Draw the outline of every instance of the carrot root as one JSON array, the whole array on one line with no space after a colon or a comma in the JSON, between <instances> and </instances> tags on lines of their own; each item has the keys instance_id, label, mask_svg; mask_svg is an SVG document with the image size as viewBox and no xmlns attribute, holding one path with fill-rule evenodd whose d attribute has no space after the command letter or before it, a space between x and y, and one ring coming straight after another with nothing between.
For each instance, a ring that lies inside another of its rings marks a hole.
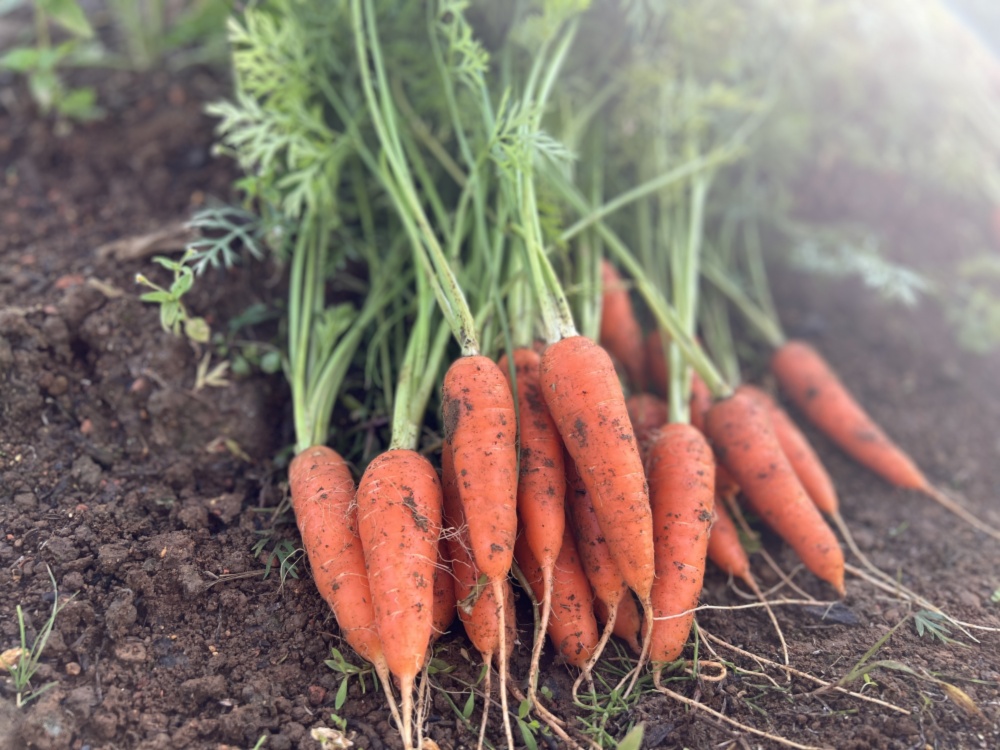
<instances>
[{"instance_id":1,"label":"carrot root","mask_svg":"<svg viewBox=\"0 0 1000 750\"><path fill-rule=\"evenodd\" d=\"M480 723L480 727L477 745L477 750L482 750L484 744L492 693L491 686L492 658L492 654L488 655L484 654L486 669L484 677L484 702L483 715Z\"/></svg>"},{"instance_id":2,"label":"carrot root","mask_svg":"<svg viewBox=\"0 0 1000 750\"><path fill-rule=\"evenodd\" d=\"M553 565L546 565L542 567L543 587L543 595L541 603L539 621L536 626L528 677L528 691L527 700L533 706L536 700L537 686L540 668L540 659L546 636L548 623L551 615L551 608L553 592Z\"/></svg>"},{"instance_id":3,"label":"carrot root","mask_svg":"<svg viewBox=\"0 0 1000 750\"><path fill-rule=\"evenodd\" d=\"M506 640L507 636L506 614L504 585L506 577L492 581L494 596L498 604L499 638L499 660L498 669L501 687L500 694L504 730L508 746L511 750L515 749L508 708L506 685L507 683L508 657Z\"/></svg>"},{"instance_id":4,"label":"carrot root","mask_svg":"<svg viewBox=\"0 0 1000 750\"><path fill-rule=\"evenodd\" d=\"M980 519L948 495L944 491L928 482L924 486L917 489L977 530L995 539L1000 541L1000 531Z\"/></svg>"},{"instance_id":5,"label":"carrot root","mask_svg":"<svg viewBox=\"0 0 1000 750\"><path fill-rule=\"evenodd\" d=\"M608 607L608 618L604 625L601 637L592 655L584 666L574 682L571 693L574 702L578 702L578 691L581 683L585 678L591 686L591 692L594 693L592 674L594 668L607 645L613 632L619 609L619 602L615 602Z\"/></svg>"},{"instance_id":6,"label":"carrot root","mask_svg":"<svg viewBox=\"0 0 1000 750\"><path fill-rule=\"evenodd\" d=\"M654 673L654 687L660 692L677 701L694 709L705 712L719 720L746 732L768 739L783 746L794 748L798 750L824 750L818 746L804 745L770 733L743 724L705 705L671 690L660 684L660 670Z\"/></svg>"}]
</instances>

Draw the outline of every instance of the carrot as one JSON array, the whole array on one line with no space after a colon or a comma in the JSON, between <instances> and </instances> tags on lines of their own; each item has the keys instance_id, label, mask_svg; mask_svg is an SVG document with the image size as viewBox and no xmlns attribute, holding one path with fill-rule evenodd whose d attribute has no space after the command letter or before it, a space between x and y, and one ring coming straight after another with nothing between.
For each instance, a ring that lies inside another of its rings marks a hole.
<instances>
[{"instance_id":1,"label":"carrot","mask_svg":"<svg viewBox=\"0 0 1000 750\"><path fill-rule=\"evenodd\" d=\"M395 448L382 454L370 463L361 480L357 495L359 535L364 552L377 628L389 667L400 683L403 722L402 729L404 744L409 747L412 742L413 686L426 658L433 630L434 600L433 578L436 565L441 524L442 493L437 474L427 459L415 451Z\"/></svg>"},{"instance_id":2,"label":"carrot","mask_svg":"<svg viewBox=\"0 0 1000 750\"><path fill-rule=\"evenodd\" d=\"M739 489L732 477L721 463L716 463L716 490L715 519L711 529L708 548L708 558L728 575L743 580L763 605L772 624L781 646L785 664L789 664L789 656L785 637L771 606L752 573L748 556L740 538L728 507L735 504Z\"/></svg>"},{"instance_id":3,"label":"carrot","mask_svg":"<svg viewBox=\"0 0 1000 750\"><path fill-rule=\"evenodd\" d=\"M540 371L544 397L568 452L578 468L593 505L613 558L626 582L644 603L648 601L654 574L652 524L648 492L640 456L619 383L608 355L600 346L585 337L572 336L550 345L543 354Z\"/></svg>"},{"instance_id":4,"label":"carrot","mask_svg":"<svg viewBox=\"0 0 1000 750\"><path fill-rule=\"evenodd\" d=\"M844 559L835 537L804 490L776 439L767 413L756 400L745 393L738 392L732 396L716 402L709 411L706 420L706 433L712 443L718 457L737 481L752 508L794 549L807 568L820 578L828 582L843 596Z\"/></svg>"},{"instance_id":5,"label":"carrot","mask_svg":"<svg viewBox=\"0 0 1000 750\"><path fill-rule=\"evenodd\" d=\"M289 482L292 507L317 589L334 614L343 637L354 650L373 665L385 691L398 726L402 726L390 685L389 668L377 630L362 545L357 535L357 508L355 504L355 485L348 465L336 451L324 446L313 446L296 454L289 467Z\"/></svg>"},{"instance_id":6,"label":"carrot","mask_svg":"<svg viewBox=\"0 0 1000 750\"><path fill-rule=\"evenodd\" d=\"M715 462L710 446L700 431L687 423L673 423L666 426L652 448L648 463L656 550L656 577L652 591L653 623L651 635L650 659L655 663L662 664L676 660L682 652L691 629L702 586L714 504Z\"/></svg>"},{"instance_id":7,"label":"carrot","mask_svg":"<svg viewBox=\"0 0 1000 750\"><path fill-rule=\"evenodd\" d=\"M691 424L695 426L698 430L704 432L705 417L713 402L713 398L710 390L705 382L696 372L691 371L691 380L690 417Z\"/></svg>"},{"instance_id":8,"label":"carrot","mask_svg":"<svg viewBox=\"0 0 1000 750\"><path fill-rule=\"evenodd\" d=\"M805 436L788 415L774 400L768 393L753 385L745 384L738 389L757 399L769 415L778 442L807 493L821 512L830 515L838 513L839 500L832 480L822 463Z\"/></svg>"},{"instance_id":9,"label":"carrot","mask_svg":"<svg viewBox=\"0 0 1000 750\"><path fill-rule=\"evenodd\" d=\"M566 509L569 522L584 571L594 593L595 599L605 605L607 612L606 623L597 647L574 686L574 695L578 688L580 680L589 676L613 632L620 602L629 594L628 588L609 549L600 525L590 496L574 463L569 458L566 462Z\"/></svg>"},{"instance_id":10,"label":"carrot","mask_svg":"<svg viewBox=\"0 0 1000 750\"><path fill-rule=\"evenodd\" d=\"M887 436L853 397L820 354L805 341L789 340L776 350L771 360L771 368L782 389L811 422L853 458L895 486L917 490L927 495L975 528L1000 540L1000 531L985 523L933 485L908 455Z\"/></svg>"},{"instance_id":11,"label":"carrot","mask_svg":"<svg viewBox=\"0 0 1000 750\"><path fill-rule=\"evenodd\" d=\"M459 617L470 640L482 656L487 668L484 684L485 699L478 746L482 747L491 701L491 673L488 667L496 655L498 662L508 660L516 638L513 592L508 581L504 581L503 617L501 615L493 587L485 585L472 557L468 528L459 495L451 446L445 442L442 451L442 481L444 521L447 528L443 540L453 577L448 578L453 585L453 596L457 599ZM505 652L500 652L500 633L501 621L506 629Z\"/></svg>"},{"instance_id":12,"label":"carrot","mask_svg":"<svg viewBox=\"0 0 1000 750\"><path fill-rule=\"evenodd\" d=\"M637 655L641 653L640 636L643 626L643 621L634 597L630 592L626 592L619 603L617 613L611 633L624 641L632 650ZM595 615L598 622L602 626L608 623L610 614L606 605L602 600L595 597L594 604Z\"/></svg>"},{"instance_id":13,"label":"carrot","mask_svg":"<svg viewBox=\"0 0 1000 750\"><path fill-rule=\"evenodd\" d=\"M460 357L449 367L444 380L442 405L445 439L451 447L460 496L469 528L473 556L479 569L493 582L504 579L510 570L517 527L516 502L517 475L516 414L509 385L498 365L484 355Z\"/></svg>"},{"instance_id":14,"label":"carrot","mask_svg":"<svg viewBox=\"0 0 1000 750\"><path fill-rule=\"evenodd\" d=\"M668 406L663 400L651 394L639 393L630 396L626 401L626 405L639 448L644 461L650 446L654 440L658 431L668 420Z\"/></svg>"},{"instance_id":15,"label":"carrot","mask_svg":"<svg viewBox=\"0 0 1000 750\"><path fill-rule=\"evenodd\" d=\"M748 583L753 580L748 556L741 542L735 524L722 503L717 503L715 520L711 529L707 553L709 559L727 575L740 579ZM718 501L722 495L717 491L716 496Z\"/></svg>"},{"instance_id":16,"label":"carrot","mask_svg":"<svg viewBox=\"0 0 1000 750\"><path fill-rule=\"evenodd\" d=\"M573 666L582 667L587 663L597 646L599 640L597 624L593 609L594 596L581 564L573 537L567 526L556 565L553 583L553 606L547 632L562 657ZM530 586L536 600L542 592L542 577L540 565L533 556L524 536L520 536L516 542L515 555L519 568Z\"/></svg>"},{"instance_id":17,"label":"carrot","mask_svg":"<svg viewBox=\"0 0 1000 750\"><path fill-rule=\"evenodd\" d=\"M643 605L650 630L652 626L651 591L655 572L652 518L642 460L631 426L621 387L608 354L596 343L582 336L568 336L549 346L543 354L541 366L543 393L567 450L577 467L589 494L611 554L628 586L636 593ZM645 664L649 639L646 640L630 683L623 694L629 694Z\"/></svg>"},{"instance_id":18,"label":"carrot","mask_svg":"<svg viewBox=\"0 0 1000 750\"><path fill-rule=\"evenodd\" d=\"M528 701L534 704L540 658L550 613L553 570L561 546L566 520L564 502L566 483L562 441L542 396L539 378L541 355L532 349L516 348L512 357L515 369L515 382L511 383L518 404L519 474L517 489L517 509L528 545L542 569L544 590L541 600L540 627L535 635L528 680ZM510 379L510 362L505 354L498 362L499 369Z\"/></svg>"},{"instance_id":19,"label":"carrot","mask_svg":"<svg viewBox=\"0 0 1000 750\"><path fill-rule=\"evenodd\" d=\"M437 564L434 571L434 605L432 642L436 640L447 631L455 618L456 610L456 597L444 539L441 538L439 544Z\"/></svg>"},{"instance_id":20,"label":"carrot","mask_svg":"<svg viewBox=\"0 0 1000 750\"><path fill-rule=\"evenodd\" d=\"M495 601L505 600L504 585L512 564L517 525L516 503L518 458L516 445L517 427L513 396L503 373L492 359L479 354L460 357L450 366L444 378L442 408L446 446L450 446L459 495L469 532L469 543L475 564L492 586ZM501 702L508 745L514 746L507 709L507 658L500 658ZM499 652L506 656L507 650L504 610L500 607Z\"/></svg>"},{"instance_id":21,"label":"carrot","mask_svg":"<svg viewBox=\"0 0 1000 750\"><path fill-rule=\"evenodd\" d=\"M622 280L614 266L606 259L602 259L601 265L603 289L599 339L610 355L619 361L625 369L631 387L638 391L645 390L647 382L646 356L642 331L635 314L627 286Z\"/></svg>"}]
</instances>

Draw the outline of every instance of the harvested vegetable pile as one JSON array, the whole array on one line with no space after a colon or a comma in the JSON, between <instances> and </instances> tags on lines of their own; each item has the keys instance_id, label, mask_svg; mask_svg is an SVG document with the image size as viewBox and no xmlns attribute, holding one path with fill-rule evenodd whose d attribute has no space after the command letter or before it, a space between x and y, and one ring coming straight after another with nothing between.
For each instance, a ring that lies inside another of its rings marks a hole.
<instances>
[{"instance_id":1,"label":"harvested vegetable pile","mask_svg":"<svg viewBox=\"0 0 1000 750\"><path fill-rule=\"evenodd\" d=\"M335 612L346 641L376 668L405 748L424 743L422 672L428 667L433 642L458 613L485 665L480 744L484 741L494 686L507 745L515 746L508 693L518 699L517 724L527 742L529 714L567 745L609 743L603 725L577 725L538 693L538 672L546 632L561 658L581 671L572 698L583 709L625 704L633 690L657 690L700 708L662 682L669 674L726 672L725 664L692 656L691 642L706 559L749 584L762 607L778 596L758 586L736 528L762 521L791 546L822 586L785 581L808 603L817 591L843 598L847 572L965 627L870 563L839 514L836 489L807 439L771 395L741 382L732 317L773 348L772 375L793 406L853 458L890 482L939 502L994 541L1000 533L934 485L868 416L809 343L785 339L771 305L762 250L767 225L760 212L741 210L762 184L759 161L781 101L772 90L775 68L737 71L701 66L703 51L679 44L676 29L707 20L693 4L549 2L471 6L462 0L416 3L347 0L327 6L277 0L247 10L230 25L237 97L214 107L223 147L244 166L247 202L281 230L273 233L291 266L285 369L292 387L296 434L290 496L317 586ZM372 458L330 426L341 397L370 413L393 414L385 452ZM508 659L514 642L511 577L538 608L529 673L510 674ZM612 632L639 652L612 688L613 700L596 687ZM367 465L356 491L344 454ZM846 566L837 531L863 567ZM736 45L760 42L750 33L729 33ZM363 371L364 391L347 383Z\"/></svg>"},{"instance_id":2,"label":"harvested vegetable pile","mask_svg":"<svg viewBox=\"0 0 1000 750\"><path fill-rule=\"evenodd\" d=\"M726 676L725 643L696 627L706 560L752 589L752 606L765 608L782 643L778 606L835 606L850 580L894 594L928 621L970 637L979 625L958 620L872 563L852 535L829 475L793 417L802 416L854 459L919 501L939 502L993 546L1000 532L932 482L851 396L813 346L785 336L771 301L763 246L800 239L805 226L760 205L775 187L762 172L782 112L772 69L759 60L746 71L702 66L705 50L678 45L678 30L708 18L697 3L561 2L497 4L274 0L245 9L230 23L236 91L232 100L214 105L221 147L245 169L243 235L263 238L289 270L283 365L291 390L296 440L288 471L290 499L317 590L334 611L343 640L374 669L404 748L428 746L427 682L436 640L458 616L483 663L478 739L532 745L553 737L569 746L640 747L642 730L627 717L637 695L653 690L778 744L805 747L709 709L674 683L693 676L707 684ZM753 571L756 534L766 526L794 550L808 574L783 570L760 548L782 584L763 591ZM538 679L545 649L579 672L571 696L558 699ZM524 674L511 669L510 656L526 624L527 599L535 615L530 664ZM770 371L759 389L743 381L740 365L770 357ZM973 714L980 709L957 685L922 674ZM760 42L750 33L731 40L724 24L708 28L736 46ZM771 384L795 408L791 417L769 392ZM775 670L793 674L787 651ZM384 423L362 434L355 425ZM147 301L168 301L161 289Z\"/></svg>"}]
</instances>

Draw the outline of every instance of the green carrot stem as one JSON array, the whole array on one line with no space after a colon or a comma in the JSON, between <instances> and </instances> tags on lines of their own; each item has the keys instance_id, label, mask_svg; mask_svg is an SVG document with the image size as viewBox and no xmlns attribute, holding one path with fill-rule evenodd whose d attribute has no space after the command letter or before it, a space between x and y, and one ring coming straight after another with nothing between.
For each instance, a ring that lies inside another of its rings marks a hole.
<instances>
[{"instance_id":1,"label":"green carrot stem","mask_svg":"<svg viewBox=\"0 0 1000 750\"><path fill-rule=\"evenodd\" d=\"M418 198L412 175L409 170L396 128L395 115L378 39L373 3L369 0L351 0L353 28L362 86L370 114L398 191L394 195L405 226L415 225L421 239L414 247L429 278L439 305L461 347L463 355L477 354L480 350L473 317L462 291ZM378 90L385 94L381 101L376 93L369 65L369 55L379 84Z\"/></svg>"},{"instance_id":2,"label":"green carrot stem","mask_svg":"<svg viewBox=\"0 0 1000 750\"><path fill-rule=\"evenodd\" d=\"M715 398L724 398L732 394L733 389L723 378L711 361L693 338L684 331L676 312L663 297L658 288L648 280L644 271L625 244L602 220L595 225L611 253L629 276L652 312L659 326L666 331L681 349L686 359L702 378ZM551 169L549 173L553 183L560 193L579 213L586 215L590 209L585 199L565 177Z\"/></svg>"},{"instance_id":3,"label":"green carrot stem","mask_svg":"<svg viewBox=\"0 0 1000 750\"><path fill-rule=\"evenodd\" d=\"M702 273L744 316L772 348L778 348L785 342L785 336L777 321L771 317L758 305L747 294L733 279L714 262L705 262L702 268Z\"/></svg>"},{"instance_id":4,"label":"green carrot stem","mask_svg":"<svg viewBox=\"0 0 1000 750\"><path fill-rule=\"evenodd\" d=\"M673 300L680 322L688 336L695 336L699 273L699 260L702 246L704 209L709 186L709 178L702 172L693 178L690 193L686 243L683 248L673 254L672 282L674 295ZM680 347L672 341L669 348L670 376L670 386L668 390L670 422L690 422L690 403L691 383L690 370Z\"/></svg>"},{"instance_id":5,"label":"green carrot stem","mask_svg":"<svg viewBox=\"0 0 1000 750\"><path fill-rule=\"evenodd\" d=\"M717 149L704 156L689 161L628 190L598 208L592 210L563 231L560 236L560 243L567 242L583 231L599 223L605 218L622 208L645 197L677 183L687 178L733 159L739 155L740 150L737 145L730 144Z\"/></svg>"}]
</instances>

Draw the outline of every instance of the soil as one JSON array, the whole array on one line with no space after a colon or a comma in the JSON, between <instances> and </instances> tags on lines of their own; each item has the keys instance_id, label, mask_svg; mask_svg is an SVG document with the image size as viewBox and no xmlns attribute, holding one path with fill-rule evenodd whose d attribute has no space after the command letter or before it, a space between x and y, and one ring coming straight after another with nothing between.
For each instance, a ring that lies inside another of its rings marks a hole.
<instances>
[{"instance_id":1,"label":"soil","mask_svg":"<svg viewBox=\"0 0 1000 750\"><path fill-rule=\"evenodd\" d=\"M0 115L0 502L0 650L18 645L17 605L22 606L30 643L53 608L52 571L62 606L31 686L53 686L20 709L10 681L0 686L0 749L252 748L265 736L268 750L317 748L311 729L336 726L335 713L356 747L400 747L370 676L350 678L342 707L337 695L344 676L325 665L334 646L351 656L306 573L283 581L253 553L282 497L282 471L273 460L290 441L288 398L279 377L232 377L229 386L195 389L195 369L205 352L161 330L156 309L138 300L137 271L165 280L148 259L116 255L107 244L172 228L211 198L230 199L234 167L211 156L212 122L201 114L203 103L224 92L214 76L191 70L181 78L112 76L101 85L108 118L60 137L32 112L22 91ZM787 332L813 340L835 365L850 389L932 478L995 526L1000 526L1000 394L995 385L1000 357L964 353L935 305L890 308L856 282L811 277L775 268L776 297ZM730 668L722 683L680 679L670 687L732 719L807 745L841 748L987 748L1000 746L1000 636L975 630L979 643L951 628L951 645L917 633L910 620L892 633L873 659L890 660L912 671L879 668L852 686L906 713L833 692L808 694L817 687L715 646ZM892 489L809 431L838 485L847 522L875 563L964 621L1000 629L1000 546L915 493ZM974 209L886 187L865 174L825 170L809 181L810 210L832 216L863 216L881 223L895 251L941 264L981 246L985 230ZM840 679L910 611L904 602L851 577L845 602L834 608L783 605L777 611L795 667L824 680ZM774 745L643 687L642 697L608 719L607 732L618 739L637 720L646 723L646 747L766 747ZM426 731L444 749L474 747L481 695L468 723L460 717L481 667L457 625L439 641ZM280 279L245 264L196 286L189 306L221 330L230 318L280 292ZM698 619L705 632L769 659L781 658L777 640L764 612L744 609L703 611ZM557 715L578 717L568 696L573 674L548 656L542 679ZM722 606L746 603L714 568L708 573L702 602ZM523 624L512 669L523 676L530 644L530 629ZM800 572L795 579L809 594L828 602L832 592ZM795 559L767 534L763 544L788 571ZM942 684L913 674L935 677L964 691L977 708L964 707ZM778 580L756 557L754 571L767 587ZM494 709L488 736L496 747L504 744ZM297 542L287 522L279 534Z\"/></svg>"}]
</instances>

